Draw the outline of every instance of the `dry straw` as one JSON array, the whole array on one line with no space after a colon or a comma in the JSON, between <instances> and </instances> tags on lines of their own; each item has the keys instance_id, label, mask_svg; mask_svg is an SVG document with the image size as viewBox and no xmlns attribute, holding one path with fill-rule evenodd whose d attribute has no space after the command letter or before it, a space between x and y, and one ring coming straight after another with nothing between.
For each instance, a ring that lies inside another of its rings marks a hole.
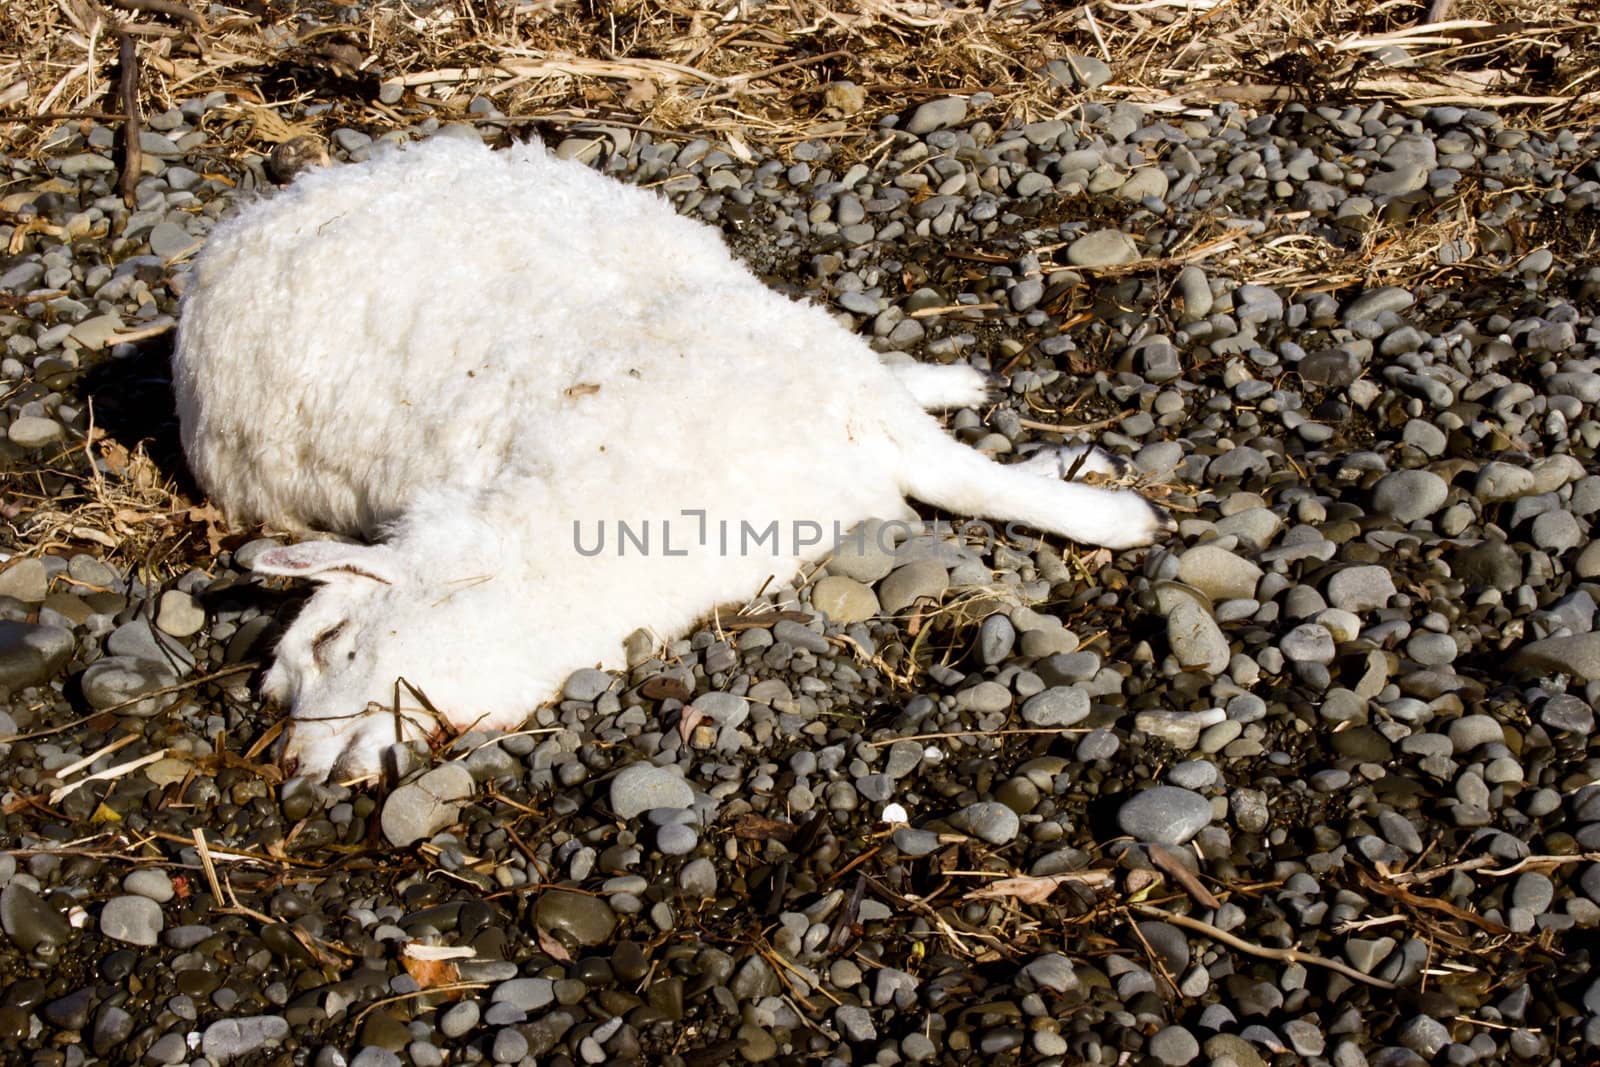
<instances>
[{"instance_id":1,"label":"dry straw","mask_svg":"<svg viewBox=\"0 0 1600 1067\"><path fill-rule=\"evenodd\" d=\"M1232 0L1146 0L1075 5L1031 2L664 0L453 0L432 4L235 0L206 7L180 0L11 0L0 9L0 107L15 149L36 146L60 118L120 116L119 49L126 40L138 57L138 91L146 111L163 110L190 96L219 90L230 94L241 126L213 132L257 147L288 137L288 115L309 99L333 104L319 122L383 128L429 116L461 118L478 99L517 121L557 123L607 121L635 127L781 142L869 128L877 117L939 95L990 91L996 100L986 118L1036 119L1069 113L1081 97L1044 73L1049 61L1076 52L1108 61L1114 78L1092 94L1099 99L1133 99L1167 112L1226 99L1268 104L1307 95L1416 104L1524 108L1533 124L1574 123L1591 115L1600 96L1600 33L1581 5L1523 0L1434 0L1425 23L1412 1L1246 4ZM843 79L860 86L862 95L825 92Z\"/></svg>"}]
</instances>

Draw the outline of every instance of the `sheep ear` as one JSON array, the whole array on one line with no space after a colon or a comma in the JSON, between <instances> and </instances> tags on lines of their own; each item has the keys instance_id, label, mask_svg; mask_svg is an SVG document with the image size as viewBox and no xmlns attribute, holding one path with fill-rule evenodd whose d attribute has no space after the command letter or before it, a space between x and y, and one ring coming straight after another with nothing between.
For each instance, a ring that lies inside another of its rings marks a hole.
<instances>
[{"instance_id":1,"label":"sheep ear","mask_svg":"<svg viewBox=\"0 0 1600 1067\"><path fill-rule=\"evenodd\" d=\"M399 558L394 550L384 545L367 546L330 541L310 541L265 551L251 564L254 573L312 579L325 582L351 578L365 579L384 584L395 584L400 578Z\"/></svg>"}]
</instances>

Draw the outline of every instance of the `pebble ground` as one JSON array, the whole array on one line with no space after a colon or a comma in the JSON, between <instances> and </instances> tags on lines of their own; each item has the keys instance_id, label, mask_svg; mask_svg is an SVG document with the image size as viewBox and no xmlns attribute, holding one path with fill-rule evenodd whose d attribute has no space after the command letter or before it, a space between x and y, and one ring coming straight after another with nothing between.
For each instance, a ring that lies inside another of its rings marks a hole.
<instances>
[{"instance_id":1,"label":"pebble ground","mask_svg":"<svg viewBox=\"0 0 1600 1067\"><path fill-rule=\"evenodd\" d=\"M15 1063L414 1065L651 1063L1432 1064L1592 1062L1600 1042L1600 983L1590 966L1600 919L1599 544L1600 343L1595 130L1526 130L1487 110L1328 106L1149 114L1129 105L1085 105L1072 119L997 126L982 96L929 101L848 145L810 141L746 162L711 143L595 128L552 138L556 150L660 191L714 227L773 284L828 305L886 353L1006 372L1010 392L994 407L955 413L952 432L1001 457L1059 438L1048 426L1103 420L1097 438L1162 486L1180 530L1157 548L1109 556L1047 543L974 543L933 534L839 562L663 649L639 642L627 674L580 671L521 734L397 756L403 773L387 790L330 790L276 778L257 748L275 720L255 702L250 670L303 595L248 576L262 539L207 545L202 517L141 511L138 439L172 472L172 417L162 364L188 257L237 198L267 184L260 159L217 155L206 127L225 100L199 97L149 119L136 206L117 198L112 128L64 124L35 158L0 157L0 467L8 468L0 577L0 928L0 1055ZM342 128L331 139L337 161L375 151L370 133ZM1189 256L1212 236L1257 253ZM87 460L90 425L112 434Z\"/></svg>"}]
</instances>

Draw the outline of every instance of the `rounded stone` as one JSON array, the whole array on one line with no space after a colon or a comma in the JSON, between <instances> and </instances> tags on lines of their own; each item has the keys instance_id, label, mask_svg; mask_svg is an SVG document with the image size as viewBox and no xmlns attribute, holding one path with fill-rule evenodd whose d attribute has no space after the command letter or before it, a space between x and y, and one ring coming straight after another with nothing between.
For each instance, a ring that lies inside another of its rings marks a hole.
<instances>
[{"instance_id":1,"label":"rounded stone","mask_svg":"<svg viewBox=\"0 0 1600 1067\"><path fill-rule=\"evenodd\" d=\"M836 575L831 575L818 580L812 589L811 597L812 606L836 622L849 623L865 621L880 614L881 607L877 596L870 587L854 579Z\"/></svg>"},{"instance_id":2,"label":"rounded stone","mask_svg":"<svg viewBox=\"0 0 1600 1067\"><path fill-rule=\"evenodd\" d=\"M609 938L616 925L616 915L604 900L591 895L560 891L550 891L541 895L535 910L535 920L539 928L550 931L566 931L580 944L587 945L601 944Z\"/></svg>"},{"instance_id":3,"label":"rounded stone","mask_svg":"<svg viewBox=\"0 0 1600 1067\"><path fill-rule=\"evenodd\" d=\"M1104 267L1128 264L1137 261L1140 257L1138 246L1130 236L1118 230L1101 230L1089 233L1073 241L1067 248L1067 259L1071 265L1083 267Z\"/></svg>"},{"instance_id":4,"label":"rounded stone","mask_svg":"<svg viewBox=\"0 0 1600 1067\"><path fill-rule=\"evenodd\" d=\"M1122 803L1116 817L1120 829L1137 840L1171 846L1178 846L1186 843L1210 823L1213 816L1212 804L1206 797L1185 788L1161 785L1143 790Z\"/></svg>"},{"instance_id":5,"label":"rounded stone","mask_svg":"<svg viewBox=\"0 0 1600 1067\"><path fill-rule=\"evenodd\" d=\"M1394 518L1403 523L1418 521L1438 511L1446 502L1448 495L1448 485L1442 478L1430 471L1414 469L1393 472L1380 478L1372 489L1372 506L1374 511Z\"/></svg>"},{"instance_id":6,"label":"rounded stone","mask_svg":"<svg viewBox=\"0 0 1600 1067\"><path fill-rule=\"evenodd\" d=\"M1179 580L1198 589L1214 600L1240 599L1253 597L1262 574L1261 567L1217 545L1198 545L1186 551L1179 561Z\"/></svg>"},{"instance_id":7,"label":"rounded stone","mask_svg":"<svg viewBox=\"0 0 1600 1067\"><path fill-rule=\"evenodd\" d=\"M102 908L99 923L101 933L114 940L144 947L155 946L164 925L160 904L146 896L125 895L111 898Z\"/></svg>"},{"instance_id":8,"label":"rounded stone","mask_svg":"<svg viewBox=\"0 0 1600 1067\"><path fill-rule=\"evenodd\" d=\"M891 614L898 613L920 601L937 601L949 589L949 576L943 564L934 559L923 559L910 562L895 569L879 584L878 599L884 611Z\"/></svg>"},{"instance_id":9,"label":"rounded stone","mask_svg":"<svg viewBox=\"0 0 1600 1067\"><path fill-rule=\"evenodd\" d=\"M676 767L662 767L646 762L638 762L625 767L612 778L609 793L611 810L618 818L631 819L647 811L659 808L686 809L693 804L694 797L693 790Z\"/></svg>"}]
</instances>

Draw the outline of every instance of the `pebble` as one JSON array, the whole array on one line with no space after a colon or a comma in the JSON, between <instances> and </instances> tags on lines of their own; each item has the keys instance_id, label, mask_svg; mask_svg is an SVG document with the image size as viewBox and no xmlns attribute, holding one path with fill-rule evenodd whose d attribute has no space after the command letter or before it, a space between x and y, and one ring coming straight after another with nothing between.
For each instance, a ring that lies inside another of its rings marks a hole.
<instances>
[{"instance_id":1,"label":"pebble","mask_svg":"<svg viewBox=\"0 0 1600 1067\"><path fill-rule=\"evenodd\" d=\"M1116 266L1134 262L1140 258L1139 249L1133 240L1126 234L1116 230L1099 230L1074 240L1067 248L1067 259L1072 265L1082 267L1103 267Z\"/></svg>"},{"instance_id":2,"label":"pebble","mask_svg":"<svg viewBox=\"0 0 1600 1067\"><path fill-rule=\"evenodd\" d=\"M1167 640L1180 665L1186 668L1200 668L1213 675L1221 674L1228 666L1231 656L1228 640L1209 612L1199 602L1185 598L1177 598L1166 612Z\"/></svg>"},{"instance_id":3,"label":"pebble","mask_svg":"<svg viewBox=\"0 0 1600 1067\"><path fill-rule=\"evenodd\" d=\"M1185 552L1179 562L1179 580L1198 589L1215 600L1253 597L1262 574L1261 568L1254 563L1220 547L1213 545L1198 545Z\"/></svg>"},{"instance_id":4,"label":"pebble","mask_svg":"<svg viewBox=\"0 0 1600 1067\"><path fill-rule=\"evenodd\" d=\"M812 606L836 622L848 623L865 621L879 615L882 610L877 596L870 587L851 578L837 575L830 575L817 581L812 590L811 599Z\"/></svg>"},{"instance_id":5,"label":"pebble","mask_svg":"<svg viewBox=\"0 0 1600 1067\"><path fill-rule=\"evenodd\" d=\"M547 892L540 896L535 912L535 921L542 930L567 932L579 945L601 944L609 938L617 923L615 914L605 901L593 896L568 892Z\"/></svg>"},{"instance_id":6,"label":"pebble","mask_svg":"<svg viewBox=\"0 0 1600 1067\"><path fill-rule=\"evenodd\" d=\"M42 561L35 558L23 558L14 561L0 572L0 596L10 597L23 602L33 604L42 602L49 593L49 576Z\"/></svg>"},{"instance_id":7,"label":"pebble","mask_svg":"<svg viewBox=\"0 0 1600 1067\"><path fill-rule=\"evenodd\" d=\"M218 1064L281 1044L289 1037L290 1029L288 1022L280 1016L258 1015L222 1019L208 1025L201 1036L200 1049L207 1058Z\"/></svg>"},{"instance_id":8,"label":"pebble","mask_svg":"<svg viewBox=\"0 0 1600 1067\"><path fill-rule=\"evenodd\" d=\"M1448 500L1448 487L1444 480L1432 472L1423 470L1402 470L1386 475L1377 482L1372 491L1372 506L1375 511L1393 517L1403 523L1415 522L1436 513Z\"/></svg>"},{"instance_id":9,"label":"pebble","mask_svg":"<svg viewBox=\"0 0 1600 1067\"><path fill-rule=\"evenodd\" d=\"M931 132L960 124L966 117L968 109L967 99L960 97L948 97L924 102L914 110L906 124L906 128L909 133L920 136Z\"/></svg>"},{"instance_id":10,"label":"pebble","mask_svg":"<svg viewBox=\"0 0 1600 1067\"><path fill-rule=\"evenodd\" d=\"M26 688L43 684L53 678L66 664L77 644L72 631L59 626L0 620L0 693L14 693Z\"/></svg>"},{"instance_id":11,"label":"pebble","mask_svg":"<svg viewBox=\"0 0 1600 1067\"><path fill-rule=\"evenodd\" d=\"M990 844L1001 845L1008 843L1016 836L1020 828L1020 821L1017 813L1004 804L992 802L981 802L969 806L951 817L951 823Z\"/></svg>"},{"instance_id":12,"label":"pebble","mask_svg":"<svg viewBox=\"0 0 1600 1067\"><path fill-rule=\"evenodd\" d=\"M99 923L100 932L111 939L139 946L155 946L164 925L160 904L147 896L124 895L111 898L102 907Z\"/></svg>"},{"instance_id":13,"label":"pebble","mask_svg":"<svg viewBox=\"0 0 1600 1067\"><path fill-rule=\"evenodd\" d=\"M30 450L39 449L63 439L63 427L57 421L37 416L22 416L12 422L7 431L10 441L19 447Z\"/></svg>"},{"instance_id":14,"label":"pebble","mask_svg":"<svg viewBox=\"0 0 1600 1067\"><path fill-rule=\"evenodd\" d=\"M472 796L475 786L471 773L464 763L452 762L434 768L414 781L400 786L392 792L383 805L381 824L383 835L393 846L404 847L425 839L454 822L460 814L463 802Z\"/></svg>"},{"instance_id":15,"label":"pebble","mask_svg":"<svg viewBox=\"0 0 1600 1067\"><path fill-rule=\"evenodd\" d=\"M1015 645L1016 631L1009 618L1003 614L993 614L984 619L979 630L980 657L985 665L993 665L1003 662L1010 654Z\"/></svg>"},{"instance_id":16,"label":"pebble","mask_svg":"<svg viewBox=\"0 0 1600 1067\"><path fill-rule=\"evenodd\" d=\"M55 950L69 941L73 931L57 909L48 904L32 889L17 881L11 881L0 892L0 926L15 945L27 954L37 952L42 956L52 956Z\"/></svg>"},{"instance_id":17,"label":"pebble","mask_svg":"<svg viewBox=\"0 0 1600 1067\"><path fill-rule=\"evenodd\" d=\"M1375 565L1355 565L1340 569L1329 578L1327 586L1327 602L1337 609L1359 614L1384 607L1397 592L1392 575L1386 567Z\"/></svg>"},{"instance_id":18,"label":"pebble","mask_svg":"<svg viewBox=\"0 0 1600 1067\"><path fill-rule=\"evenodd\" d=\"M1122 831L1139 841L1172 846L1184 844L1209 825L1213 816L1212 804L1205 797L1190 790L1172 786L1154 786L1138 793L1123 802L1117 810L1117 824Z\"/></svg>"},{"instance_id":19,"label":"pebble","mask_svg":"<svg viewBox=\"0 0 1600 1067\"><path fill-rule=\"evenodd\" d=\"M928 559L909 562L897 568L879 583L878 598L884 612L896 614L920 602L939 600L949 587L949 576L944 566L935 560Z\"/></svg>"},{"instance_id":20,"label":"pebble","mask_svg":"<svg viewBox=\"0 0 1600 1067\"><path fill-rule=\"evenodd\" d=\"M686 809L692 805L694 797L693 790L676 767L661 767L646 763L636 763L624 768L612 778L609 793L609 808L620 819L633 819L647 811L655 809Z\"/></svg>"},{"instance_id":21,"label":"pebble","mask_svg":"<svg viewBox=\"0 0 1600 1067\"><path fill-rule=\"evenodd\" d=\"M1526 671L1557 672L1569 675L1579 682L1600 681L1600 631L1529 642L1513 652L1509 660L1510 667Z\"/></svg>"},{"instance_id":22,"label":"pebble","mask_svg":"<svg viewBox=\"0 0 1600 1067\"><path fill-rule=\"evenodd\" d=\"M587 703L592 703L611 688L616 680L609 673L591 668L582 668L570 675L563 686L563 695L565 699Z\"/></svg>"},{"instance_id":23,"label":"pebble","mask_svg":"<svg viewBox=\"0 0 1600 1067\"><path fill-rule=\"evenodd\" d=\"M1020 709L1020 717L1031 726L1045 728L1070 728L1090 715L1090 698L1087 691L1078 686L1052 686L1033 695L1023 702Z\"/></svg>"},{"instance_id":24,"label":"pebble","mask_svg":"<svg viewBox=\"0 0 1600 1067\"><path fill-rule=\"evenodd\" d=\"M206 620L205 612L191 595L179 590L168 590L162 594L156 624L163 632L171 636L181 638L193 636L204 627Z\"/></svg>"}]
</instances>

